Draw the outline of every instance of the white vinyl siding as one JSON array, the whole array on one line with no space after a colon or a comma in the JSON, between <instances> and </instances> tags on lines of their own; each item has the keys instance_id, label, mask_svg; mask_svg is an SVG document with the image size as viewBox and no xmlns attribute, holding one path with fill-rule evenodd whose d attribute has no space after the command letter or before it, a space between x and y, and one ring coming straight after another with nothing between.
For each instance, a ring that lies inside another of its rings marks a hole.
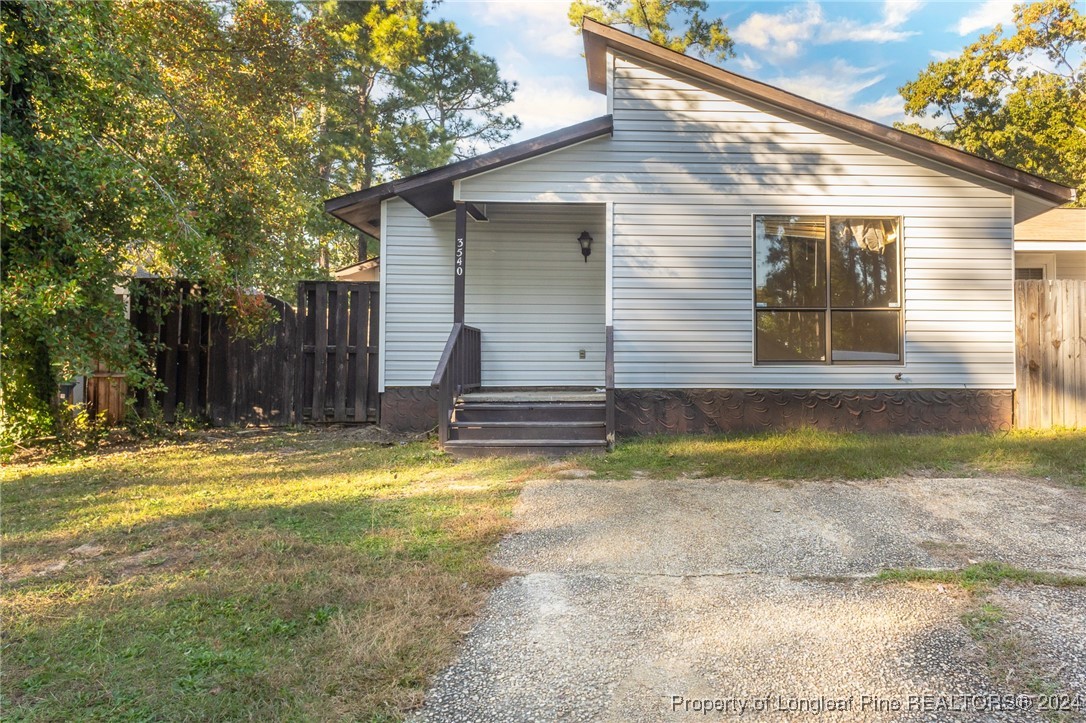
<instances>
[{"instance_id":1,"label":"white vinyl siding","mask_svg":"<svg viewBox=\"0 0 1086 723\"><path fill-rule=\"evenodd\" d=\"M604 382L605 348L605 220L602 206L492 206L487 207L489 223L469 225L465 321L482 330L482 382L485 387L522 386L602 386ZM594 236L593 252L586 263L576 240L583 230ZM579 359L582 348L586 359Z\"/></svg>"},{"instance_id":2,"label":"white vinyl siding","mask_svg":"<svg viewBox=\"0 0 1086 723\"><path fill-rule=\"evenodd\" d=\"M461 199L490 202L613 203L613 271L616 386L623 388L1013 388L1014 382L1012 203L1010 192L968 175L804 121L691 80L670 77L641 63L616 57L613 82L614 134L461 181ZM905 364L901 366L753 366L752 215L783 214L898 216L903 217Z\"/></svg>"},{"instance_id":3,"label":"white vinyl siding","mask_svg":"<svg viewBox=\"0 0 1086 723\"><path fill-rule=\"evenodd\" d=\"M604 248L605 226L602 206L503 206L488 207L488 223L468 221L465 322L482 330L482 382L485 387L520 386L600 386L604 380ZM454 230L452 213L429 220L400 200L389 202L384 258L386 281L386 386L429 386L452 324L452 249ZM585 264L576 239L586 229L595 239L592 255Z\"/></svg>"},{"instance_id":4,"label":"white vinyl siding","mask_svg":"<svg viewBox=\"0 0 1086 723\"><path fill-rule=\"evenodd\" d=\"M384 332L382 353L385 361L384 387L429 386L452 325L452 306L453 290L452 267L454 224L453 213L429 220L400 198L385 202L385 237L382 241L381 261L384 275L384 307L382 311ZM475 226L469 222L469 233Z\"/></svg>"},{"instance_id":5,"label":"white vinyl siding","mask_svg":"<svg viewBox=\"0 0 1086 723\"><path fill-rule=\"evenodd\" d=\"M1055 251L1056 279L1086 280L1086 251Z\"/></svg>"}]
</instances>

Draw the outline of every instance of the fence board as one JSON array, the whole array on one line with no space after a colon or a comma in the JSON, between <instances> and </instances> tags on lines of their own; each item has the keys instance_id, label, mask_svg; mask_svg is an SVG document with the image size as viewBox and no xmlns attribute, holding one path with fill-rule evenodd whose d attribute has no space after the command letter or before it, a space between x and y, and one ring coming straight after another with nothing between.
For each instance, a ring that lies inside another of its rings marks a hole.
<instances>
[{"instance_id":1,"label":"fence board","mask_svg":"<svg viewBox=\"0 0 1086 723\"><path fill-rule=\"evenodd\" d=\"M167 311L164 326L164 364L166 389L161 405L164 418L170 422L175 421L179 377L178 360L178 349L180 342L181 305L180 300L183 290L175 290L171 295L170 305Z\"/></svg>"},{"instance_id":2,"label":"fence board","mask_svg":"<svg viewBox=\"0 0 1086 723\"><path fill-rule=\"evenodd\" d=\"M315 284L315 302L313 312L315 333L313 350L314 370L312 389L310 419L314 421L323 421L325 417L325 402L327 387L328 336L328 286L324 284Z\"/></svg>"},{"instance_id":3,"label":"fence board","mask_svg":"<svg viewBox=\"0 0 1086 723\"><path fill-rule=\"evenodd\" d=\"M182 367L182 390L178 397L180 402L184 405L186 414L194 415L199 413L201 404L199 383L202 353L201 344L202 310L187 288L183 288L181 303L182 314L181 319L181 331L184 342L181 348L180 360Z\"/></svg>"},{"instance_id":4,"label":"fence board","mask_svg":"<svg viewBox=\"0 0 1086 723\"><path fill-rule=\"evenodd\" d=\"M346 412L347 386L348 320L348 309L349 289L341 287L335 290L336 305L334 347L334 385L333 396L334 418L336 422L346 422Z\"/></svg>"},{"instance_id":5,"label":"fence board","mask_svg":"<svg viewBox=\"0 0 1086 723\"><path fill-rule=\"evenodd\" d=\"M213 425L220 426L229 424L226 406L230 394L228 373L228 353L229 337L225 318L216 314L210 316L209 325L208 381L206 391L208 402L205 412Z\"/></svg>"},{"instance_id":6,"label":"fence board","mask_svg":"<svg viewBox=\"0 0 1086 723\"><path fill-rule=\"evenodd\" d=\"M1015 418L1017 427L1038 428L1086 426L1086 321L1086 281L1065 280L1031 281L1015 281L1017 389L1015 397Z\"/></svg>"},{"instance_id":7,"label":"fence board","mask_svg":"<svg viewBox=\"0 0 1086 723\"><path fill-rule=\"evenodd\" d=\"M351 291L352 307L352 341L354 352L351 362L351 374L353 382L352 415L354 421L367 418L366 399L366 374L368 370L368 358L366 346L368 342L369 295L368 290L361 286Z\"/></svg>"},{"instance_id":8,"label":"fence board","mask_svg":"<svg viewBox=\"0 0 1086 723\"><path fill-rule=\"evenodd\" d=\"M378 343L380 339L380 306L381 302L380 283L363 283L363 287L369 294L369 331L365 344L359 343L359 347L366 346L366 397L365 420L377 421L378 399L377 385Z\"/></svg>"}]
</instances>

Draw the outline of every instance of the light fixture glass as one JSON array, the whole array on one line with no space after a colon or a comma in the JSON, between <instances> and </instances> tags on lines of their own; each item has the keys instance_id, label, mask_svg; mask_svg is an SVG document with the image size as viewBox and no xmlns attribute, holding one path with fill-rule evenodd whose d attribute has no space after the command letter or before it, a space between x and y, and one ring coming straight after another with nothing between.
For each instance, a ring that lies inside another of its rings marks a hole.
<instances>
[{"instance_id":1,"label":"light fixture glass","mask_svg":"<svg viewBox=\"0 0 1086 723\"><path fill-rule=\"evenodd\" d=\"M591 246L593 239L591 235L586 231L582 231L578 239L582 254L586 263L591 252Z\"/></svg>"}]
</instances>

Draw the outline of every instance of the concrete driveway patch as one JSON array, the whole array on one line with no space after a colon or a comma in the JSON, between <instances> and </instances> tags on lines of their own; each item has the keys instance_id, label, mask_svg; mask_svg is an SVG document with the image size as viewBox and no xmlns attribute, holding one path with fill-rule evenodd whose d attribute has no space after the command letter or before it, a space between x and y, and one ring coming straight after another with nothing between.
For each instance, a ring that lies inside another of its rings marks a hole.
<instances>
[{"instance_id":1,"label":"concrete driveway patch","mask_svg":"<svg viewBox=\"0 0 1086 723\"><path fill-rule=\"evenodd\" d=\"M426 721L643 720L740 718L754 720L1046 720L1016 686L991 677L991 648L974 638L961 621L977 602L955 586L874 583L868 578L887 567L960 567L972 561L996 560L1027 568L1086 574L1086 490L1020 480L909 479L854 483L804 482L786 486L768 482L563 479L529 483L517 507L518 532L502 542L495 559L517 574L495 591L453 666L438 677L417 719ZM1021 640L1035 641L1040 648L1069 649L1072 655L1034 656L1053 671L1046 679L1056 693L1086 695L1077 661L1086 657L1082 588L1003 587L992 594Z\"/></svg>"}]
</instances>

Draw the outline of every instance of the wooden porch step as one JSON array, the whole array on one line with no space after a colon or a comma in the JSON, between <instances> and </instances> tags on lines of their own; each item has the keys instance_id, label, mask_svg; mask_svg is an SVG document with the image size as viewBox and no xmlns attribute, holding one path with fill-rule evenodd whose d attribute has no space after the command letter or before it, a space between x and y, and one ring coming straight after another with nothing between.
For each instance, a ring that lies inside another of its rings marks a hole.
<instances>
[{"instance_id":1,"label":"wooden porch step","mask_svg":"<svg viewBox=\"0 0 1086 723\"><path fill-rule=\"evenodd\" d=\"M493 440L481 439L477 440L451 439L444 444L447 450L458 457L523 455L528 456L543 455L547 456L591 452L604 452L607 448L606 441L588 440L557 440L535 439L513 440Z\"/></svg>"},{"instance_id":2,"label":"wooden porch step","mask_svg":"<svg viewBox=\"0 0 1086 723\"><path fill-rule=\"evenodd\" d=\"M606 419L606 405L602 403L510 403L503 404L488 403L457 403L453 410L453 422L508 422L512 423L581 422L604 423Z\"/></svg>"},{"instance_id":3,"label":"wooden porch step","mask_svg":"<svg viewBox=\"0 0 1086 723\"><path fill-rule=\"evenodd\" d=\"M511 389L468 392L454 399L447 431L445 449L457 456L512 455L555 455L607 449L607 417L606 394L587 388L555 389Z\"/></svg>"},{"instance_id":4,"label":"wooden porch step","mask_svg":"<svg viewBox=\"0 0 1086 723\"><path fill-rule=\"evenodd\" d=\"M450 440L531 440L540 439L564 441L606 441L606 421L540 421L536 420L520 421L466 421L456 420L449 424Z\"/></svg>"}]
</instances>

